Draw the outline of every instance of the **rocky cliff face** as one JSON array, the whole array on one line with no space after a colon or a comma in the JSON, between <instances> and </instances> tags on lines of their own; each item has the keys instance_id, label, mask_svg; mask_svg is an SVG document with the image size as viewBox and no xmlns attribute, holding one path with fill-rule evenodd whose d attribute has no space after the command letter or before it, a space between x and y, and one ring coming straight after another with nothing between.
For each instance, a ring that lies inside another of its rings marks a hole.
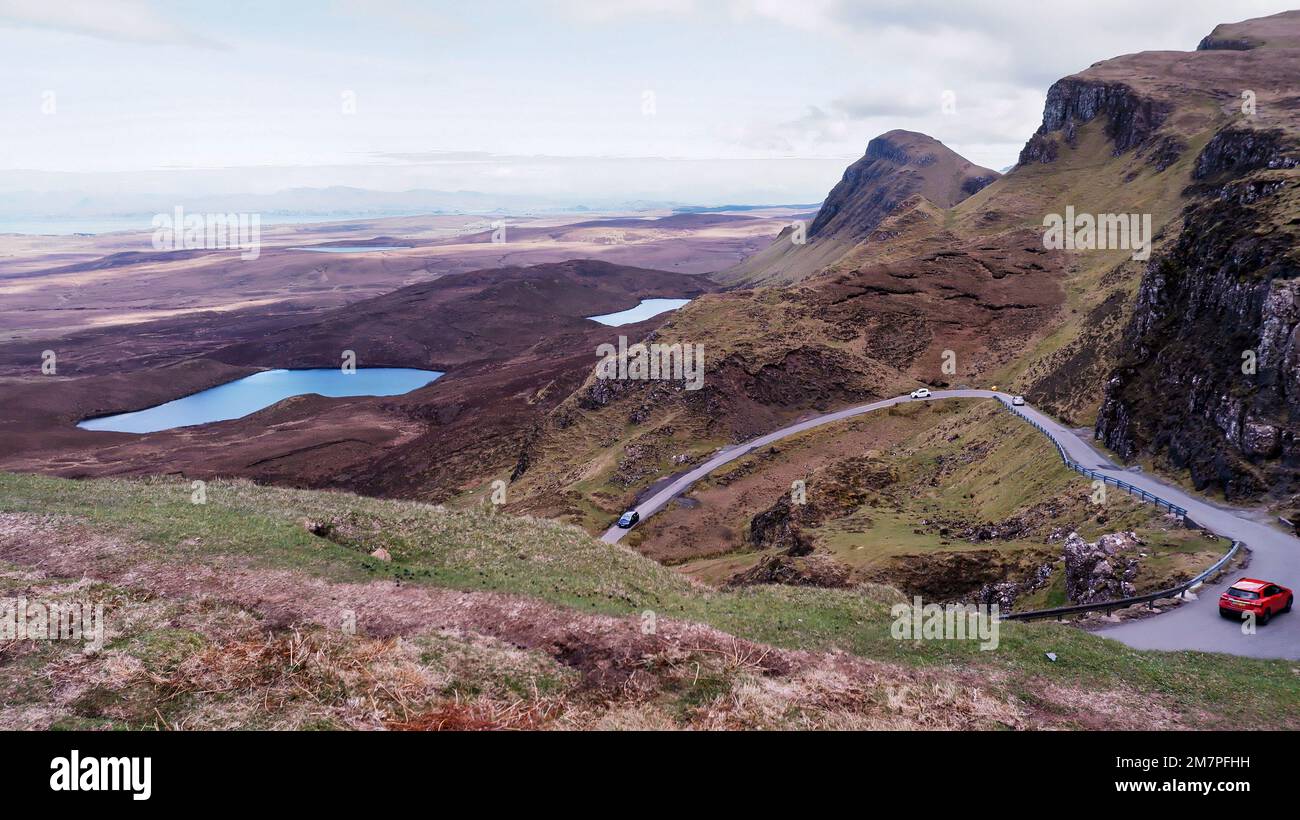
<instances>
[{"instance_id":1,"label":"rocky cliff face","mask_svg":"<svg viewBox=\"0 0 1300 820\"><path fill-rule=\"evenodd\" d=\"M1042 124L1023 149L1019 159L1020 163L1052 163L1059 154L1059 140L1072 147L1076 144L1077 127L1099 116L1106 116L1105 132L1113 143L1116 156L1150 141L1172 109L1167 102L1140 95L1125 83L1078 77L1068 77L1054 83L1048 91Z\"/></svg>"},{"instance_id":2,"label":"rocky cliff face","mask_svg":"<svg viewBox=\"0 0 1300 820\"><path fill-rule=\"evenodd\" d=\"M1218 486L1230 496L1296 492L1300 472L1300 345L1296 344L1300 315L1300 260L1296 252L1300 144L1279 130L1257 130L1235 125L1220 130L1197 156L1181 233L1171 248L1148 264L1124 338L1125 354L1109 381L1096 426L1097 437L1126 459L1148 451L1167 460L1171 467L1187 469L1197 487Z\"/></svg>"}]
</instances>

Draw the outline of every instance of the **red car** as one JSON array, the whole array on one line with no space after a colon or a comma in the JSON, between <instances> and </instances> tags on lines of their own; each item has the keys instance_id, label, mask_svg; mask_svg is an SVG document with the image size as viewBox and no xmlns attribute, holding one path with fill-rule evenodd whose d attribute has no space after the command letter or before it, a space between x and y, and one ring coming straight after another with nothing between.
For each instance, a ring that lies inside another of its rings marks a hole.
<instances>
[{"instance_id":1,"label":"red car","mask_svg":"<svg viewBox=\"0 0 1300 820\"><path fill-rule=\"evenodd\" d=\"M1241 618L1244 612L1253 612L1260 624L1266 624L1273 615L1291 610L1294 598L1292 590L1270 582L1251 578L1244 578L1234 583L1219 599L1219 611L1221 616Z\"/></svg>"}]
</instances>

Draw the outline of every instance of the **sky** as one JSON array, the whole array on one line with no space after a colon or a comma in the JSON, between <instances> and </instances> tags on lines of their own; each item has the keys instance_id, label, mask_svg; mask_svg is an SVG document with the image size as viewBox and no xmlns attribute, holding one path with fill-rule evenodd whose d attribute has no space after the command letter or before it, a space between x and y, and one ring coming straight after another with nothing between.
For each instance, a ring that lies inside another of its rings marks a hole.
<instances>
[{"instance_id":1,"label":"sky","mask_svg":"<svg viewBox=\"0 0 1300 820\"><path fill-rule=\"evenodd\" d=\"M345 185L389 192L421 188L579 201L667 200L697 204L817 203L874 136L897 127L926 132L980 165L1008 167L1039 123L1046 90L1052 81L1117 54L1156 49L1189 50L1218 23L1275 13L1286 4L1256 0L1095 0L1091 3L804 0L481 0L320 0L313 2L97 0L0 0L0 190L77 190L111 195L147 191L271 193L285 188Z\"/></svg>"}]
</instances>

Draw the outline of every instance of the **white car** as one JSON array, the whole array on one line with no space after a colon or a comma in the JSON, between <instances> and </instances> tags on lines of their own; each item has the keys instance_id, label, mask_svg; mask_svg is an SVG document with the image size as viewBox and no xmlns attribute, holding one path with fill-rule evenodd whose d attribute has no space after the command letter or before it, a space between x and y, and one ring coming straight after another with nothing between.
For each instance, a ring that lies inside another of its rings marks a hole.
<instances>
[{"instance_id":1,"label":"white car","mask_svg":"<svg viewBox=\"0 0 1300 820\"><path fill-rule=\"evenodd\" d=\"M1024 397L1020 395L1012 396L1012 406L1021 406L1025 405L1025 401Z\"/></svg>"},{"instance_id":2,"label":"white car","mask_svg":"<svg viewBox=\"0 0 1300 820\"><path fill-rule=\"evenodd\" d=\"M919 388L911 392L910 397L913 399L922 399L931 397L931 391L927 388Z\"/></svg>"}]
</instances>

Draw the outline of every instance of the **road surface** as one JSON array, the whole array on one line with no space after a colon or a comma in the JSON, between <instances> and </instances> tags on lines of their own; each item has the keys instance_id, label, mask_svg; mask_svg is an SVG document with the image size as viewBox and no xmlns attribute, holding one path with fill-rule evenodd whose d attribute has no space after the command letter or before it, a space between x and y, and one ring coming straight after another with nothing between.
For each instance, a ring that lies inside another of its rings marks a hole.
<instances>
[{"instance_id":1,"label":"road surface","mask_svg":"<svg viewBox=\"0 0 1300 820\"><path fill-rule=\"evenodd\" d=\"M1244 574L1273 581L1294 589L1300 586L1300 540L1271 524L1255 519L1252 512L1212 503L1147 473L1129 471L1110 462L1088 441L1026 404L1015 409L1039 424L1079 464L1113 476L1187 509L1189 518L1216 534L1241 541L1251 550L1251 564ZM1218 616L1217 597L1239 574L1233 573L1217 584L1200 586L1193 594L1196 599L1163 614L1106 628L1098 633L1141 649L1218 651L1245 656L1300 659L1300 607L1257 628L1253 634L1243 634L1240 624ZM724 465L775 442L810 429L915 400L905 397L896 397L816 416L735 446L724 449L635 506L643 522L699 480ZM993 390L934 390L930 400L957 398L993 398L1009 405L1011 396ZM627 531L612 525L601 537L606 543L616 543Z\"/></svg>"}]
</instances>

